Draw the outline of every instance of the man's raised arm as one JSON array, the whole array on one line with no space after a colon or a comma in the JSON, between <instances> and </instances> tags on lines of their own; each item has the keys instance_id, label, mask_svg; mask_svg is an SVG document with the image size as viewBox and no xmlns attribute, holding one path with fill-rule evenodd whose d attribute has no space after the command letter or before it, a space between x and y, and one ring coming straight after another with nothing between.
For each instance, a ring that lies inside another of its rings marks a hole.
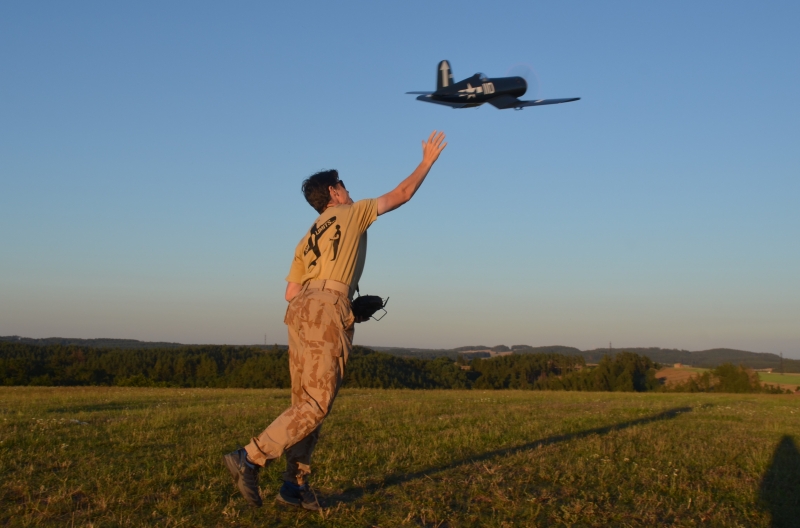
<instances>
[{"instance_id":1,"label":"man's raised arm","mask_svg":"<svg viewBox=\"0 0 800 528\"><path fill-rule=\"evenodd\" d=\"M422 141L423 155L423 160L415 170L393 190L379 197L377 201L377 214L381 215L397 208L409 201L423 182L433 164L436 162L440 154L447 144L443 142L446 134L434 130L429 137L427 141Z\"/></svg>"}]
</instances>

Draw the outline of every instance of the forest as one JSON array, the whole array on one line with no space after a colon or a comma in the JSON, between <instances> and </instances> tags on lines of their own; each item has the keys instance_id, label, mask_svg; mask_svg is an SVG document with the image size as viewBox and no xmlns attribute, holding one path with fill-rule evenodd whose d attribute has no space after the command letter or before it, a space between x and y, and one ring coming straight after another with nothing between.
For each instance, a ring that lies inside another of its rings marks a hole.
<instances>
[{"instance_id":1,"label":"forest","mask_svg":"<svg viewBox=\"0 0 800 528\"><path fill-rule=\"evenodd\" d=\"M16 342L0 342L0 384L8 386L32 385L45 386L104 386L255 388L290 388L287 349L276 346L271 348L221 345L187 346L148 349L110 348L54 344L38 345ZM664 389L656 378L657 363L642 355L624 351L602 357L597 365L588 366L582 356L553 353L512 354L490 358L472 358L462 354L456 361L446 357L431 359L400 357L355 345L347 363L344 387L396 389L501 389L646 392ZM727 364L676 390L696 392L761 392L765 390L744 368Z\"/></svg>"}]
</instances>

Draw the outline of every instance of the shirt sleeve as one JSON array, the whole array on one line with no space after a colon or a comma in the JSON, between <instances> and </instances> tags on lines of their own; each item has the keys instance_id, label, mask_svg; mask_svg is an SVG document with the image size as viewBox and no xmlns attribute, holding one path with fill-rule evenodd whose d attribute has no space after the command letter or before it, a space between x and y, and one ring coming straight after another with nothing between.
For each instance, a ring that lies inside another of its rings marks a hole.
<instances>
[{"instance_id":1,"label":"shirt sleeve","mask_svg":"<svg viewBox=\"0 0 800 528\"><path fill-rule=\"evenodd\" d=\"M372 223L377 219L377 199L366 199L357 201L353 205L353 218L362 233L367 230Z\"/></svg>"}]
</instances>

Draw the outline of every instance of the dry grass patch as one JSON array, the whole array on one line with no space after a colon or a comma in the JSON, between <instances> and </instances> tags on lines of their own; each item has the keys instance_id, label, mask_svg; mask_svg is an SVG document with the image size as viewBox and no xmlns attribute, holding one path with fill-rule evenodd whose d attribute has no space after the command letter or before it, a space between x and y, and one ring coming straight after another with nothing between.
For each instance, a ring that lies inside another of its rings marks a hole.
<instances>
[{"instance_id":1,"label":"dry grass patch","mask_svg":"<svg viewBox=\"0 0 800 528\"><path fill-rule=\"evenodd\" d=\"M662 381L663 385L670 386L680 384L685 382L692 378L701 374L708 369L703 369L683 367L677 368L669 367L665 367L656 371L656 378Z\"/></svg>"}]
</instances>

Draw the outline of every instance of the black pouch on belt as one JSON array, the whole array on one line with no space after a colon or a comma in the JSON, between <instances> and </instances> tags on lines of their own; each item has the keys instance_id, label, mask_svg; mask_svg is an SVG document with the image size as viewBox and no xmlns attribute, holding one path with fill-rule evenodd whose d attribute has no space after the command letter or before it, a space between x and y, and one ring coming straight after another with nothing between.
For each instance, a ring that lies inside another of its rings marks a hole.
<instances>
[{"instance_id":1,"label":"black pouch on belt","mask_svg":"<svg viewBox=\"0 0 800 528\"><path fill-rule=\"evenodd\" d=\"M367 295L361 296L359 293L359 296L352 300L352 311L354 316L362 321L371 318L377 320L381 320L386 314L385 307L389 300L388 296L385 301L381 297L373 295ZM380 310L383 310L383 314L378 318L373 317L375 313Z\"/></svg>"}]
</instances>

